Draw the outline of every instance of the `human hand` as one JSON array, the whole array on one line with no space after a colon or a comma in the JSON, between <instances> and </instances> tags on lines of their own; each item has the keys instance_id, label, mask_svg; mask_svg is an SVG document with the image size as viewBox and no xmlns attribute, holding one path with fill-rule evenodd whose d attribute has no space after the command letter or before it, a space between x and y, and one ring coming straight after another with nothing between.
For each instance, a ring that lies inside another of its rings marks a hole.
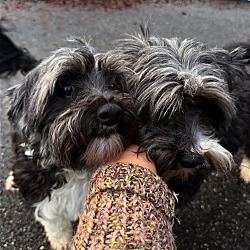
<instances>
[{"instance_id":1,"label":"human hand","mask_svg":"<svg viewBox=\"0 0 250 250\"><path fill-rule=\"evenodd\" d=\"M130 145L124 152L120 157L120 158L110 162L107 164L113 164L119 162L130 163L140 165L140 166L148 169L157 174L155 165L153 162L154 161L149 161L147 157L145 152L137 153L139 147L136 145Z\"/></svg>"}]
</instances>

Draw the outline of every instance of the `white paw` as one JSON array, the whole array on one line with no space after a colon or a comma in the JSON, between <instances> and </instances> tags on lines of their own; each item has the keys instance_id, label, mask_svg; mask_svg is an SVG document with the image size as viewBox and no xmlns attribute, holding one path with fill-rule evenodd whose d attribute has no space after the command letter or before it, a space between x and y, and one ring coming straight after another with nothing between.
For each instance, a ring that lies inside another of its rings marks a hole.
<instances>
[{"instance_id":1,"label":"white paw","mask_svg":"<svg viewBox=\"0 0 250 250\"><path fill-rule=\"evenodd\" d=\"M244 158L241 163L240 168L240 176L244 181L244 182L248 184L249 182L250 184L250 160L248 158Z\"/></svg>"},{"instance_id":2,"label":"white paw","mask_svg":"<svg viewBox=\"0 0 250 250\"><path fill-rule=\"evenodd\" d=\"M19 189L15 187L14 176L13 177L13 172L12 170L9 174L8 178L6 180L5 185L5 189L8 191L16 192L20 190Z\"/></svg>"},{"instance_id":3,"label":"white paw","mask_svg":"<svg viewBox=\"0 0 250 250\"><path fill-rule=\"evenodd\" d=\"M56 238L58 239L52 237L48 237L48 239L50 243L52 249L55 250L68 250L69 248L71 239L60 239Z\"/></svg>"},{"instance_id":4,"label":"white paw","mask_svg":"<svg viewBox=\"0 0 250 250\"><path fill-rule=\"evenodd\" d=\"M67 244L66 242L62 242L54 241L50 240L50 245L53 250L67 250L69 249L69 245L67 241Z\"/></svg>"}]
</instances>

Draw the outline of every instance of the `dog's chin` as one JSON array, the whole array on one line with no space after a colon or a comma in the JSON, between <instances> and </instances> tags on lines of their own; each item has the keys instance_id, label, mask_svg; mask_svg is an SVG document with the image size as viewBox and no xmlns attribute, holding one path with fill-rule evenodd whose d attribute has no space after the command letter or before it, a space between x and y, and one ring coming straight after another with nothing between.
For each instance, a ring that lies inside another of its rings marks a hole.
<instances>
[{"instance_id":1,"label":"dog's chin","mask_svg":"<svg viewBox=\"0 0 250 250\"><path fill-rule=\"evenodd\" d=\"M114 160L118 159L120 157L124 150L124 141L120 134L114 133L107 136L108 137L104 136L97 137L91 141L86 150L84 156L84 160L85 164L88 168L95 168Z\"/></svg>"},{"instance_id":2,"label":"dog's chin","mask_svg":"<svg viewBox=\"0 0 250 250\"><path fill-rule=\"evenodd\" d=\"M204 164L191 168L185 168L181 166L179 168L172 170L171 169L166 171L164 174L163 179L167 182L173 178L177 177L179 179L183 181L187 181L189 177L195 174L200 171L211 171L215 170L215 166L209 165L211 164Z\"/></svg>"},{"instance_id":3,"label":"dog's chin","mask_svg":"<svg viewBox=\"0 0 250 250\"><path fill-rule=\"evenodd\" d=\"M167 182L171 180L171 179L176 177L181 180L183 181L188 180L188 177L195 174L198 170L198 168L177 168L179 169L172 170L168 170L164 173L162 177L166 183Z\"/></svg>"}]
</instances>

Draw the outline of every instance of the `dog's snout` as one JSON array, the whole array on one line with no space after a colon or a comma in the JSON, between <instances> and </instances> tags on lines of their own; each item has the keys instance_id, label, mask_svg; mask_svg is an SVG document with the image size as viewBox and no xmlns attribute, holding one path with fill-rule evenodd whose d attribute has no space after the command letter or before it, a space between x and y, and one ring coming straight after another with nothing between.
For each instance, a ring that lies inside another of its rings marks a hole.
<instances>
[{"instance_id":1,"label":"dog's snout","mask_svg":"<svg viewBox=\"0 0 250 250\"><path fill-rule=\"evenodd\" d=\"M202 155L195 153L181 153L179 156L179 161L180 165L184 168L193 168L203 164L204 162L204 157Z\"/></svg>"},{"instance_id":2,"label":"dog's snout","mask_svg":"<svg viewBox=\"0 0 250 250\"><path fill-rule=\"evenodd\" d=\"M123 114L122 108L118 105L117 104L113 104L107 103L109 104L105 104L98 109L97 114L99 121L104 125L108 126L112 126L118 123L120 120Z\"/></svg>"}]
</instances>

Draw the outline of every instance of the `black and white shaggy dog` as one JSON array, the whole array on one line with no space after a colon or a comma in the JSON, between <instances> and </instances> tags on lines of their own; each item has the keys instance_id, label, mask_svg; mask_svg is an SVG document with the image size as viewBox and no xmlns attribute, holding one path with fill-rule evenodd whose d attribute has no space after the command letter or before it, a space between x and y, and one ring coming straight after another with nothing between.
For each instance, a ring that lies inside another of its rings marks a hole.
<instances>
[{"instance_id":1,"label":"black and white shaggy dog","mask_svg":"<svg viewBox=\"0 0 250 250\"><path fill-rule=\"evenodd\" d=\"M54 52L47 58L41 61L38 66L28 73L25 78L25 82L16 86L9 90L9 94L11 101L8 116L19 144L21 143L32 159L32 163L21 165L15 164L12 174L6 182L9 189L16 187L35 208L35 217L44 227L49 240L53 249L67 249L72 237L72 230L71 221L78 220L78 215L84 204L88 181L92 172L99 166L108 162L121 154L125 148L134 141L138 132L138 125L134 102L128 93L125 79L129 73L123 66L122 60L117 61L115 55L105 54L95 54L92 48L85 42L79 41L75 47L62 48Z\"/></svg>"},{"instance_id":2,"label":"black and white shaggy dog","mask_svg":"<svg viewBox=\"0 0 250 250\"><path fill-rule=\"evenodd\" d=\"M250 157L250 125L250 80L244 67L244 56L245 50L239 48L232 51L216 48L209 49L202 43L188 39L182 40L175 38L168 39L150 36L147 28L142 29L142 33L120 41L118 46L117 53L123 60L127 61L134 73L130 83L131 93L134 93L137 102L141 124L140 135L140 146L145 149L149 157L155 162L159 174L166 180L170 187L174 179L181 182L180 186L184 188L184 181L197 172L199 176L210 170L220 170L225 171L230 170L234 163L232 153L236 152L241 147L246 147L245 154L249 162ZM178 194L181 190L175 190Z\"/></svg>"}]
</instances>

